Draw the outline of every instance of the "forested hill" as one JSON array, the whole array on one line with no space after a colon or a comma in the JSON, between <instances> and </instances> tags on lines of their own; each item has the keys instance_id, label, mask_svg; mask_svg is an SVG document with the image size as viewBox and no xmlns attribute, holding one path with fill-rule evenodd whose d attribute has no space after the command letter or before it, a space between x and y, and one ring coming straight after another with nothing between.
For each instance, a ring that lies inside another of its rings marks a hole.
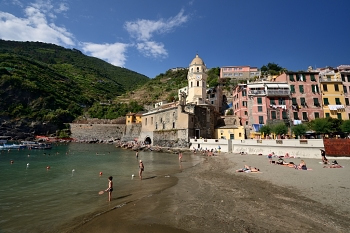
<instances>
[{"instance_id":1,"label":"forested hill","mask_svg":"<svg viewBox=\"0 0 350 233\"><path fill-rule=\"evenodd\" d=\"M136 72L123 68L114 66L104 61L97 58L87 56L78 50L74 49L67 49L56 45L38 42L20 42L0 40L0 119L20 119L45 120L53 123L57 122L68 122L80 115L90 106L97 102L109 103L118 96L148 82L149 78Z\"/></svg>"}]
</instances>

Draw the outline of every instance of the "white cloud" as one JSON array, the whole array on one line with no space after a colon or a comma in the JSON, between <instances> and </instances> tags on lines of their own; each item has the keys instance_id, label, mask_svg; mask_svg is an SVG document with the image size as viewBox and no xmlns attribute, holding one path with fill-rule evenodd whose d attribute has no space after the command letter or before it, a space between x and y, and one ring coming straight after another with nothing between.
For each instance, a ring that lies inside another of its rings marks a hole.
<instances>
[{"instance_id":1,"label":"white cloud","mask_svg":"<svg viewBox=\"0 0 350 233\"><path fill-rule=\"evenodd\" d=\"M188 20L188 16L184 15L184 10L182 10L174 17L170 18L167 20L161 19L157 21L148 20L144 20L144 19L131 22L126 22L124 26L127 31L128 31L130 35L140 41L146 41L150 40L153 36L154 33L162 34L170 31L184 23Z\"/></svg>"},{"instance_id":2,"label":"white cloud","mask_svg":"<svg viewBox=\"0 0 350 233\"><path fill-rule=\"evenodd\" d=\"M136 44L137 49L143 54L148 57L161 58L167 57L168 54L165 48L164 49L164 44L155 42L153 41L148 41L144 42L141 42Z\"/></svg>"},{"instance_id":3,"label":"white cloud","mask_svg":"<svg viewBox=\"0 0 350 233\"><path fill-rule=\"evenodd\" d=\"M82 49L85 53L86 53L90 54L95 57L105 60L114 65L123 67L125 65L126 57L125 53L127 48L130 45L122 43L106 44L84 43L83 42Z\"/></svg>"},{"instance_id":4,"label":"white cloud","mask_svg":"<svg viewBox=\"0 0 350 233\"><path fill-rule=\"evenodd\" d=\"M154 34L163 34L168 33L172 31L177 27L188 21L188 16L184 15L184 10L181 10L177 15L166 20L160 19L157 21L141 19L134 21L129 21L125 23L124 27L128 32L132 38L135 38L137 42L136 47L141 53L148 57L161 58L167 57L168 55L167 51L164 47L164 43L156 42L151 40L154 36Z\"/></svg>"},{"instance_id":5,"label":"white cloud","mask_svg":"<svg viewBox=\"0 0 350 233\"><path fill-rule=\"evenodd\" d=\"M66 28L57 26L53 22L49 23L47 19L48 17L53 19L57 16L51 12L53 8L51 1L44 1L40 0L32 3L23 10L25 15L23 18L14 16L12 14L0 11L0 38L5 40L28 41L37 41L56 44L66 46L74 46L74 37Z\"/></svg>"},{"instance_id":6,"label":"white cloud","mask_svg":"<svg viewBox=\"0 0 350 233\"><path fill-rule=\"evenodd\" d=\"M56 13L60 13L68 11L69 9L68 5L65 3L60 3L58 8L56 9L55 10Z\"/></svg>"}]
</instances>

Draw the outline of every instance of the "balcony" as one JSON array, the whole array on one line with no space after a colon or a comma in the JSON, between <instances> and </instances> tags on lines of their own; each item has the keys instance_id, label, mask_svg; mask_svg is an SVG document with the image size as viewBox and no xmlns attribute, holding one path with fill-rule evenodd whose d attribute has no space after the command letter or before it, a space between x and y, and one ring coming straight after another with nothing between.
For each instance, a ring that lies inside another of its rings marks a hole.
<instances>
[{"instance_id":1,"label":"balcony","mask_svg":"<svg viewBox=\"0 0 350 233\"><path fill-rule=\"evenodd\" d=\"M340 77L320 77L320 79L319 79L321 83L326 82L340 82L341 84L342 80Z\"/></svg>"},{"instance_id":2,"label":"balcony","mask_svg":"<svg viewBox=\"0 0 350 233\"><path fill-rule=\"evenodd\" d=\"M248 93L248 95L265 95L266 94L265 90L249 90Z\"/></svg>"},{"instance_id":3,"label":"balcony","mask_svg":"<svg viewBox=\"0 0 350 233\"><path fill-rule=\"evenodd\" d=\"M289 96L290 94L290 90L288 89L267 89L267 96Z\"/></svg>"}]
</instances>

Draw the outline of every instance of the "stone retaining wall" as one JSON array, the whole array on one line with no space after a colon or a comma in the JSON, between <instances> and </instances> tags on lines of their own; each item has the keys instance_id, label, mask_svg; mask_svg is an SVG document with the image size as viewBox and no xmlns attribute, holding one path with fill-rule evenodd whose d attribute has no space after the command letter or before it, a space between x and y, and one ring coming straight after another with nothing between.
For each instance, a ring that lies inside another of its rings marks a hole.
<instances>
[{"instance_id":1,"label":"stone retaining wall","mask_svg":"<svg viewBox=\"0 0 350 233\"><path fill-rule=\"evenodd\" d=\"M124 124L80 124L70 123L71 137L77 140L89 141L94 140L107 141L113 139L121 139L125 133L125 129L126 125Z\"/></svg>"}]
</instances>

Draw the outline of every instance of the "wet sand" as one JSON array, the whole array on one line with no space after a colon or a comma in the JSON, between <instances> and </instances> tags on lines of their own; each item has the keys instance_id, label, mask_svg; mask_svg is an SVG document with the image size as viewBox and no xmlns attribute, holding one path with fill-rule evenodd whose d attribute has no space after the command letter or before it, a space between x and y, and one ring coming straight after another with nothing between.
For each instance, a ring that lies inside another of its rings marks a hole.
<instances>
[{"instance_id":1,"label":"wet sand","mask_svg":"<svg viewBox=\"0 0 350 233\"><path fill-rule=\"evenodd\" d=\"M86 222L86 217L78 227L69 230L72 232L133 232L137 233L146 232L279 232L347 232L350 228L350 184L348 180L350 176L350 160L337 159L338 163L345 166L344 168L324 168L320 161L315 159L304 159L308 167L312 169L307 171L297 170L279 165L270 164L265 156L230 154L221 154L213 157L203 157L204 161L177 174L161 175L149 178L145 172L145 179L139 182L132 194L113 192L114 198L111 204L111 210ZM235 173L236 169L242 168L245 164L258 167L262 173ZM285 159L299 164L301 159ZM184 154L184 164L188 155Z\"/></svg>"}]
</instances>

